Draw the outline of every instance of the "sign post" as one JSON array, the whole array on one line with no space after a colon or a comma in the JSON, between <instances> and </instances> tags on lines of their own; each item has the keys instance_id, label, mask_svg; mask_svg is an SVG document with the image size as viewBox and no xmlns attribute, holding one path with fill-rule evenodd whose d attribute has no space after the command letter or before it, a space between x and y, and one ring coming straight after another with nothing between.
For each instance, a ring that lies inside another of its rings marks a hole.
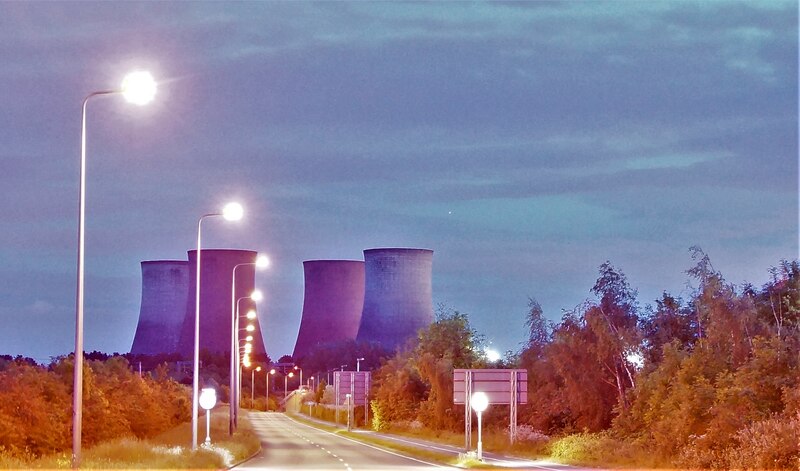
<instances>
[{"instance_id":1,"label":"sign post","mask_svg":"<svg viewBox=\"0 0 800 471\"><path fill-rule=\"evenodd\" d=\"M334 371L334 386L336 410L336 422L338 425L338 413L340 404L348 404L348 422L350 422L350 409L354 406L365 406L365 424L369 424L369 408L368 399L371 380L371 372L367 371Z\"/></svg>"},{"instance_id":2,"label":"sign post","mask_svg":"<svg viewBox=\"0 0 800 471\"><path fill-rule=\"evenodd\" d=\"M527 371L523 369L454 369L454 404L465 404L465 451L469 450L471 446L471 433L472 425L471 400L476 392L482 392L486 394L489 405L497 404L501 405L508 404L510 408L509 435L510 442L513 444L516 438L517 418L517 405L527 403Z\"/></svg>"}]
</instances>

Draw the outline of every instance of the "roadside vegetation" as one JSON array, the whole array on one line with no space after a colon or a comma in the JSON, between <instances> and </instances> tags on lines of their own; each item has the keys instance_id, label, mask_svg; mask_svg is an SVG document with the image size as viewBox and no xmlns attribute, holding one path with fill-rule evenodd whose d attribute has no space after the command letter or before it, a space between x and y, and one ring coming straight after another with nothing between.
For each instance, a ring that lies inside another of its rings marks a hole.
<instances>
[{"instance_id":1,"label":"roadside vegetation","mask_svg":"<svg viewBox=\"0 0 800 471\"><path fill-rule=\"evenodd\" d=\"M624 273L606 261L588 297L556 322L549 321L535 299L530 298L524 322L529 339L519 352L507 352L502 360L489 361L483 352L485 340L471 328L467 315L441 306L435 321L401 352L376 360L374 347L359 349L359 345L324 346L329 365L320 363L319 355L310 355L317 369L336 368L346 357L365 356L368 363L382 365L373 372L369 428L463 446L464 408L453 404L453 368L525 368L528 372L528 403L518 408L519 441L512 446L507 442L508 406L491 406L484 416L484 450L534 458L548 458L566 463L612 467L719 469L800 469L800 265L795 261L783 261L768 270L772 278L761 287L728 283L698 247L689 251L694 264L686 272L688 279L683 297L666 293L642 307ZM331 388L322 381L316 391L303 398L328 407L312 407L314 417L333 419ZM363 427L363 408L356 408L356 422Z\"/></svg>"},{"instance_id":2,"label":"roadside vegetation","mask_svg":"<svg viewBox=\"0 0 800 471\"><path fill-rule=\"evenodd\" d=\"M191 451L190 392L167 375L166 366L141 376L131 370L126 359L116 355L104 361L92 360L85 362L84 385L83 453L81 467L106 469L113 468L222 468L250 456L260 448L260 442L244 420L234 437L229 437L227 407L221 406L212 411L212 447ZM0 362L0 469L49 469L70 467L71 439L72 358L58 358L45 367L23 358L1 357ZM199 425L201 441L205 436L205 417L201 416Z\"/></svg>"}]
</instances>

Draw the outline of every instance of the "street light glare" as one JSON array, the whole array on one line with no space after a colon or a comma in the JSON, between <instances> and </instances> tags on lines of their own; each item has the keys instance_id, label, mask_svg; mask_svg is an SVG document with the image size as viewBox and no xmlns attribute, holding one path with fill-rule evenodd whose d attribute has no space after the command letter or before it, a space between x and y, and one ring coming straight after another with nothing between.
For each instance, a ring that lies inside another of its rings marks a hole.
<instances>
[{"instance_id":1,"label":"street light glare","mask_svg":"<svg viewBox=\"0 0 800 471\"><path fill-rule=\"evenodd\" d=\"M476 392L471 396L470 405L476 412L481 412L485 411L488 406L489 401L486 393L478 391L480 392Z\"/></svg>"},{"instance_id":2,"label":"street light glare","mask_svg":"<svg viewBox=\"0 0 800 471\"><path fill-rule=\"evenodd\" d=\"M251 332L252 332L256 329L255 328L251 323L251 325L247 325L246 330L246 331Z\"/></svg>"},{"instance_id":3,"label":"street light glare","mask_svg":"<svg viewBox=\"0 0 800 471\"><path fill-rule=\"evenodd\" d=\"M251 293L250 297L253 301L258 302L262 300L263 299L263 295L261 291L259 290L255 290Z\"/></svg>"},{"instance_id":4,"label":"street light glare","mask_svg":"<svg viewBox=\"0 0 800 471\"><path fill-rule=\"evenodd\" d=\"M265 268L269 266L270 262L269 258L265 255L258 255L255 264L257 268Z\"/></svg>"},{"instance_id":5,"label":"street light glare","mask_svg":"<svg viewBox=\"0 0 800 471\"><path fill-rule=\"evenodd\" d=\"M226 220L231 221L237 221L243 218L243 208L240 204L235 202L231 202L226 205L223 209L223 216Z\"/></svg>"},{"instance_id":6,"label":"street light glare","mask_svg":"<svg viewBox=\"0 0 800 471\"><path fill-rule=\"evenodd\" d=\"M256 312L253 310L249 310L246 316L246 318L251 320L256 318Z\"/></svg>"},{"instance_id":7,"label":"street light glare","mask_svg":"<svg viewBox=\"0 0 800 471\"><path fill-rule=\"evenodd\" d=\"M121 91L125 99L129 102L138 105L144 105L148 103L153 99L157 89L157 85L151 74L145 71L135 71L125 76L121 85Z\"/></svg>"}]
</instances>

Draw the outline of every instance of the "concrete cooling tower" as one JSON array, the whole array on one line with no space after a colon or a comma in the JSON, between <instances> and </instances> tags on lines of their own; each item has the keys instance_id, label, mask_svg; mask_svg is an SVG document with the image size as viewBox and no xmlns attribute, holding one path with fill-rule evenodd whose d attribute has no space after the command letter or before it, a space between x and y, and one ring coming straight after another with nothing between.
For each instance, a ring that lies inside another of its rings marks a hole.
<instances>
[{"instance_id":1,"label":"concrete cooling tower","mask_svg":"<svg viewBox=\"0 0 800 471\"><path fill-rule=\"evenodd\" d=\"M432 250L405 248L381 248L364 250L365 266L365 294L360 326L357 338L359 342L376 342L385 348L393 350L402 345L410 338L416 337L418 329L426 327L433 322L432 287Z\"/></svg>"},{"instance_id":2,"label":"concrete cooling tower","mask_svg":"<svg viewBox=\"0 0 800 471\"><path fill-rule=\"evenodd\" d=\"M190 273L187 261L167 260L141 261L142 279L142 290L139 320L130 353L152 355L173 353L177 351L187 305L188 292L190 283Z\"/></svg>"},{"instance_id":3,"label":"concrete cooling tower","mask_svg":"<svg viewBox=\"0 0 800 471\"><path fill-rule=\"evenodd\" d=\"M314 260L303 262L305 287L303 310L298 336L293 355L295 362L303 358L317 346L327 343L348 340L355 340L358 333L364 300L365 286L365 275L364 262L347 260Z\"/></svg>"},{"instance_id":4,"label":"concrete cooling tower","mask_svg":"<svg viewBox=\"0 0 800 471\"><path fill-rule=\"evenodd\" d=\"M233 269L237 264L254 263L257 253L253 251L225 249L203 249L201 254L200 343L200 349L215 353L230 354L230 347L232 327L232 307L231 302ZM188 251L190 277L189 294L183 324L182 334L179 345L179 351L184 358L192 358L194 349L194 333L197 250ZM245 265L236 269L236 299L251 295L255 286L255 265ZM253 352L256 357L266 354L259 322L256 318L253 322L255 329L253 333ZM255 303L247 299L239 301L240 315L245 315L249 309L255 309ZM243 318L240 322L240 328L244 328L248 321Z\"/></svg>"}]
</instances>

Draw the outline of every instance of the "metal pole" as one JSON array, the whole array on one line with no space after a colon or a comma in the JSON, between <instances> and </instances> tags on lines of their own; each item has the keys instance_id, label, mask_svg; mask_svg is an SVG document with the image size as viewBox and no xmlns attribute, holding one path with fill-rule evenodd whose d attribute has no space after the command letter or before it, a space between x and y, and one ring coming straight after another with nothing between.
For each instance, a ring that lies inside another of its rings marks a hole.
<instances>
[{"instance_id":1,"label":"metal pole","mask_svg":"<svg viewBox=\"0 0 800 471\"><path fill-rule=\"evenodd\" d=\"M199 336L200 314L201 250L201 226L203 218L202 216L198 222L197 250L196 257L196 279L194 337L193 366L193 385L192 408L192 449L197 450L197 433L198 411L199 373Z\"/></svg>"},{"instance_id":2,"label":"metal pole","mask_svg":"<svg viewBox=\"0 0 800 471\"><path fill-rule=\"evenodd\" d=\"M85 220L86 154L86 113L88 100L95 96L117 93L117 91L107 90L90 93L82 102L79 184L78 219L77 281L76 286L76 322L73 379L73 418L72 423L73 429L72 458L71 463L73 468L78 468L81 457L83 377L84 311L84 276Z\"/></svg>"},{"instance_id":3,"label":"metal pole","mask_svg":"<svg viewBox=\"0 0 800 471\"><path fill-rule=\"evenodd\" d=\"M482 412L478 411L477 413L478 423L478 432L477 453L477 457L479 461L483 461L482 456L482 426L481 422L482 416Z\"/></svg>"},{"instance_id":4,"label":"metal pole","mask_svg":"<svg viewBox=\"0 0 800 471\"><path fill-rule=\"evenodd\" d=\"M250 409L252 410L254 407L254 378L255 370L254 368L251 372L251 405Z\"/></svg>"},{"instance_id":5,"label":"metal pole","mask_svg":"<svg viewBox=\"0 0 800 471\"><path fill-rule=\"evenodd\" d=\"M235 293L236 269L240 265L235 265L232 271L232 280L231 299L232 303L231 310L231 357L230 361L229 402L229 435L232 436L236 428L236 419L235 417L237 412L235 395L236 375L236 366L238 363L238 342L236 342L236 306Z\"/></svg>"},{"instance_id":6,"label":"metal pole","mask_svg":"<svg viewBox=\"0 0 800 471\"><path fill-rule=\"evenodd\" d=\"M206 412L207 420L207 435L205 441L206 445L210 445L210 420L211 410L207 408Z\"/></svg>"}]
</instances>

